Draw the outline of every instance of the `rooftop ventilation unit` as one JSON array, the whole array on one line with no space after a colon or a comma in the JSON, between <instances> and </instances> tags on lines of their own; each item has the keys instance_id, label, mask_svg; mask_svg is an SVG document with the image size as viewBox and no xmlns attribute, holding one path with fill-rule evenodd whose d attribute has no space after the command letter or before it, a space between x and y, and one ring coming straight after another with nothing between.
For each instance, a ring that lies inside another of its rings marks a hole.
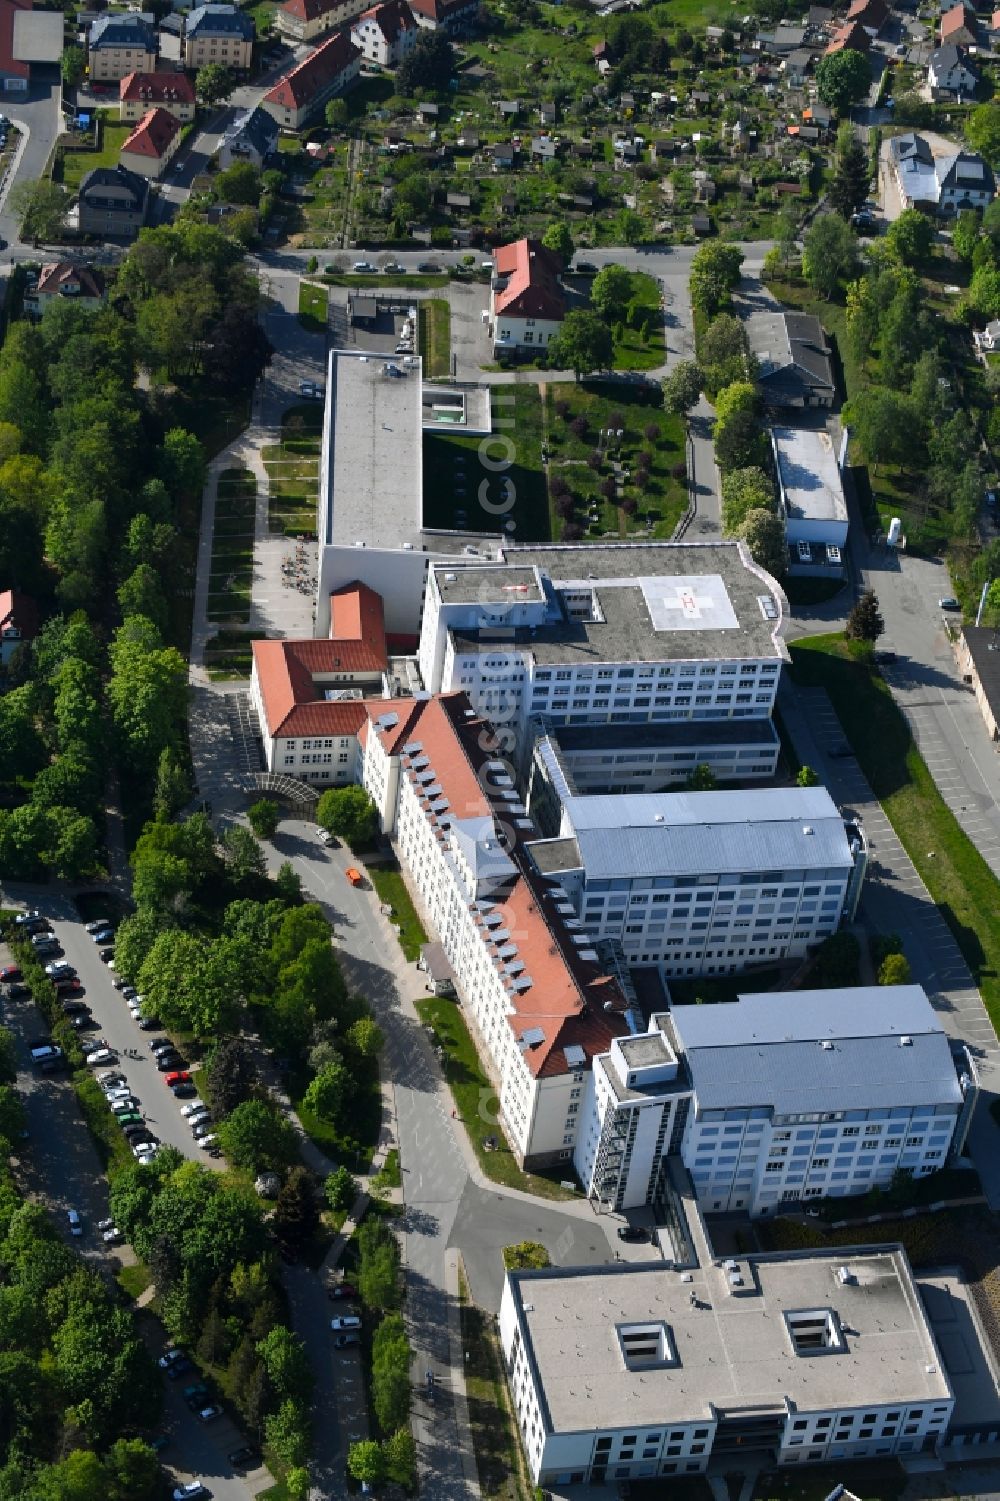
<instances>
[{"instance_id":1,"label":"rooftop ventilation unit","mask_svg":"<svg viewBox=\"0 0 1000 1501\"><path fill-rule=\"evenodd\" d=\"M855 1279L854 1275L847 1265L840 1265L837 1269L836 1275L839 1282L843 1285L849 1285L854 1283Z\"/></svg>"},{"instance_id":2,"label":"rooftop ventilation unit","mask_svg":"<svg viewBox=\"0 0 1000 1501\"><path fill-rule=\"evenodd\" d=\"M902 1035L899 1040L899 1047L912 1047L912 1037L908 1035Z\"/></svg>"},{"instance_id":3,"label":"rooftop ventilation unit","mask_svg":"<svg viewBox=\"0 0 1000 1501\"><path fill-rule=\"evenodd\" d=\"M824 1039L822 1040L820 1045L823 1050L833 1050L834 1045L833 1045L832 1041Z\"/></svg>"}]
</instances>

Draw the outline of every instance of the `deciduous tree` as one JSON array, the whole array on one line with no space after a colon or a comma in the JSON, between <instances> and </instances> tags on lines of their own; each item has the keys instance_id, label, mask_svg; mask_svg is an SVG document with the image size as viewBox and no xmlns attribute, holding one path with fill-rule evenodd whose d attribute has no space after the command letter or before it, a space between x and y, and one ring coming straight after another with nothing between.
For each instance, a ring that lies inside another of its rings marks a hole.
<instances>
[{"instance_id":1,"label":"deciduous tree","mask_svg":"<svg viewBox=\"0 0 1000 1501\"><path fill-rule=\"evenodd\" d=\"M863 52L848 48L821 58L815 69L816 85L821 101L839 114L843 114L866 95L871 85L871 70L867 56Z\"/></svg>"},{"instance_id":2,"label":"deciduous tree","mask_svg":"<svg viewBox=\"0 0 1000 1501\"><path fill-rule=\"evenodd\" d=\"M841 282L851 275L857 264L857 239L849 225L836 213L826 213L818 216L806 232L803 243L803 271L811 286L828 298L833 296Z\"/></svg>"},{"instance_id":3,"label":"deciduous tree","mask_svg":"<svg viewBox=\"0 0 1000 1501\"><path fill-rule=\"evenodd\" d=\"M578 382L585 375L597 370L609 370L614 356L612 333L606 322L594 312L584 309L568 312L557 333L550 339L547 352L549 361L557 368L572 369Z\"/></svg>"},{"instance_id":4,"label":"deciduous tree","mask_svg":"<svg viewBox=\"0 0 1000 1501\"><path fill-rule=\"evenodd\" d=\"M676 364L670 373L662 380L662 385L665 409L676 415L685 415L698 403L704 379L701 369L696 361L681 361Z\"/></svg>"}]
</instances>

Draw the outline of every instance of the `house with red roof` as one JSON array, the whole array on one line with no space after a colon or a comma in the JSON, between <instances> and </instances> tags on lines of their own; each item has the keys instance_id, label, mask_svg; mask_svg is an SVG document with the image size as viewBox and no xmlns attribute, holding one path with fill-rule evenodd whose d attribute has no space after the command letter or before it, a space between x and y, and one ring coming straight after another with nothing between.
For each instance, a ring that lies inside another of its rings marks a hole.
<instances>
[{"instance_id":1,"label":"house with red roof","mask_svg":"<svg viewBox=\"0 0 1000 1501\"><path fill-rule=\"evenodd\" d=\"M876 37L889 19L890 11L884 0L854 0L848 10L845 24L849 25L859 21L871 38Z\"/></svg>"},{"instance_id":2,"label":"house with red roof","mask_svg":"<svg viewBox=\"0 0 1000 1501\"><path fill-rule=\"evenodd\" d=\"M494 253L494 274L490 300L490 322L494 351L537 351L546 347L553 336L559 332L565 312L565 297L560 279L563 268L561 258L536 240L525 238L497 248Z\"/></svg>"},{"instance_id":3,"label":"house with red roof","mask_svg":"<svg viewBox=\"0 0 1000 1501\"><path fill-rule=\"evenodd\" d=\"M5 93L24 94L28 90L30 78L30 63L15 56L15 26L18 13L32 11L32 0L0 0L0 83Z\"/></svg>"},{"instance_id":4,"label":"house with red roof","mask_svg":"<svg viewBox=\"0 0 1000 1501\"><path fill-rule=\"evenodd\" d=\"M158 107L146 113L121 148L118 165L152 181L161 177L179 148L182 138L181 125L175 116Z\"/></svg>"},{"instance_id":5,"label":"house with red roof","mask_svg":"<svg viewBox=\"0 0 1000 1501\"><path fill-rule=\"evenodd\" d=\"M419 29L440 30L452 35L467 32L478 23L480 11L480 0L409 0L410 8Z\"/></svg>"},{"instance_id":6,"label":"house with red roof","mask_svg":"<svg viewBox=\"0 0 1000 1501\"><path fill-rule=\"evenodd\" d=\"M364 0L285 0L275 13L275 26L280 35L294 43L312 41L355 19L365 7Z\"/></svg>"},{"instance_id":7,"label":"house with red roof","mask_svg":"<svg viewBox=\"0 0 1000 1501\"><path fill-rule=\"evenodd\" d=\"M298 129L331 99L346 92L356 80L360 71L361 52L352 42L345 30L330 36L280 79L264 97L261 105L282 127Z\"/></svg>"},{"instance_id":8,"label":"house with red roof","mask_svg":"<svg viewBox=\"0 0 1000 1501\"><path fill-rule=\"evenodd\" d=\"M38 629L38 614L34 599L14 589L0 591L0 666L6 667L14 653L21 644L34 639Z\"/></svg>"},{"instance_id":9,"label":"house with red roof","mask_svg":"<svg viewBox=\"0 0 1000 1501\"><path fill-rule=\"evenodd\" d=\"M119 85L120 121L127 123L138 123L151 109L160 108L183 124L194 120L196 105L194 85L190 78L182 72L159 72L149 73L133 72L121 79Z\"/></svg>"},{"instance_id":10,"label":"house with red roof","mask_svg":"<svg viewBox=\"0 0 1000 1501\"><path fill-rule=\"evenodd\" d=\"M24 294L24 308L27 313L39 317L43 315L46 307L53 305L58 298L71 299L87 307L98 307L105 299L104 281L100 272L89 266L77 265L69 260L42 265L33 284L30 279Z\"/></svg>"},{"instance_id":11,"label":"house with red roof","mask_svg":"<svg viewBox=\"0 0 1000 1501\"><path fill-rule=\"evenodd\" d=\"M854 20L838 28L824 52L824 56L831 56L845 50L852 50L867 54L871 48L871 37L860 20Z\"/></svg>"},{"instance_id":12,"label":"house with red roof","mask_svg":"<svg viewBox=\"0 0 1000 1501\"><path fill-rule=\"evenodd\" d=\"M367 60L383 67L397 67L412 49L418 34L418 26L407 0L386 0L363 12L351 27L351 39Z\"/></svg>"},{"instance_id":13,"label":"house with red roof","mask_svg":"<svg viewBox=\"0 0 1000 1501\"><path fill-rule=\"evenodd\" d=\"M978 23L974 9L960 1L941 14L940 25L940 40L942 44L948 43L965 46L977 45L978 39Z\"/></svg>"}]
</instances>

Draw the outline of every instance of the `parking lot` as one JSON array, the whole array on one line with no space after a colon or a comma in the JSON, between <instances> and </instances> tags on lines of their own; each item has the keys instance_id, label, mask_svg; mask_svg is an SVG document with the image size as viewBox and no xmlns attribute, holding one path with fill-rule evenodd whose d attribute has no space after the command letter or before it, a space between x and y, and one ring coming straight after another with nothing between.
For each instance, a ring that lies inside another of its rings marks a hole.
<instances>
[{"instance_id":1,"label":"parking lot","mask_svg":"<svg viewBox=\"0 0 1000 1501\"><path fill-rule=\"evenodd\" d=\"M356 347L376 353L394 356L414 355L419 352L418 300L405 292L394 294L390 292L377 294L351 293L348 302L350 337Z\"/></svg>"}]
</instances>

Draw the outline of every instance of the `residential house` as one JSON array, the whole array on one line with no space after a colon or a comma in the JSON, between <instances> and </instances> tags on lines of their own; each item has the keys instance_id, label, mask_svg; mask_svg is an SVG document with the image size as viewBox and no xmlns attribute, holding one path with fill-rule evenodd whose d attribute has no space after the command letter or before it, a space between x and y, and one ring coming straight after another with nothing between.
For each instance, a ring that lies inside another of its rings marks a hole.
<instances>
[{"instance_id":1,"label":"residential house","mask_svg":"<svg viewBox=\"0 0 1000 1501\"><path fill-rule=\"evenodd\" d=\"M874 39L878 35L889 19L890 9L884 0L854 0L847 11L846 22L849 25L856 21L864 27L870 38Z\"/></svg>"},{"instance_id":2,"label":"residential house","mask_svg":"<svg viewBox=\"0 0 1000 1501\"><path fill-rule=\"evenodd\" d=\"M704 213L699 212L693 214L691 220L691 225L695 235L701 238L710 235L712 231L712 225L710 217Z\"/></svg>"},{"instance_id":3,"label":"residential house","mask_svg":"<svg viewBox=\"0 0 1000 1501\"><path fill-rule=\"evenodd\" d=\"M531 138L530 149L531 156L544 162L556 160L559 153L559 143L550 136L541 136Z\"/></svg>"},{"instance_id":4,"label":"residential house","mask_svg":"<svg viewBox=\"0 0 1000 1501\"><path fill-rule=\"evenodd\" d=\"M33 316L42 316L47 307L53 305L58 298L71 299L84 306L97 307L106 300L102 274L89 266L79 266L67 260L42 265L37 275L37 280L26 287L23 300L25 311Z\"/></svg>"},{"instance_id":5,"label":"residential house","mask_svg":"<svg viewBox=\"0 0 1000 1501\"><path fill-rule=\"evenodd\" d=\"M968 53L958 44L946 43L934 50L929 59L927 81L933 98L954 97L967 100L974 96L980 77L970 63Z\"/></svg>"},{"instance_id":6,"label":"residential house","mask_svg":"<svg viewBox=\"0 0 1000 1501\"><path fill-rule=\"evenodd\" d=\"M995 352L1000 350L1000 319L995 319L987 324L986 328L980 331L974 331L973 338L976 349L983 352Z\"/></svg>"},{"instance_id":7,"label":"residential house","mask_svg":"<svg viewBox=\"0 0 1000 1501\"><path fill-rule=\"evenodd\" d=\"M500 142L486 148L492 159L494 171L513 170L518 152L511 142Z\"/></svg>"},{"instance_id":8,"label":"residential house","mask_svg":"<svg viewBox=\"0 0 1000 1501\"><path fill-rule=\"evenodd\" d=\"M145 115L120 148L119 164L126 170L157 181L164 173L180 146L182 138L181 126L174 116L159 108L154 108Z\"/></svg>"},{"instance_id":9,"label":"residential house","mask_svg":"<svg viewBox=\"0 0 1000 1501\"><path fill-rule=\"evenodd\" d=\"M480 144L480 137L478 131L471 129L464 128L455 143L457 150L462 151L474 152L479 150Z\"/></svg>"},{"instance_id":10,"label":"residential house","mask_svg":"<svg viewBox=\"0 0 1000 1501\"><path fill-rule=\"evenodd\" d=\"M418 27L422 29L441 30L450 35L462 34L474 28L479 18L480 0L409 0L411 11Z\"/></svg>"},{"instance_id":11,"label":"residential house","mask_svg":"<svg viewBox=\"0 0 1000 1501\"><path fill-rule=\"evenodd\" d=\"M946 218L968 209L985 208L995 195L996 185L992 170L979 154L945 144L946 150L935 152L928 140L912 131L890 138L887 149L888 162L904 207L917 207Z\"/></svg>"},{"instance_id":12,"label":"residential house","mask_svg":"<svg viewBox=\"0 0 1000 1501\"><path fill-rule=\"evenodd\" d=\"M422 123L428 123L433 125L438 122L440 111L439 105L435 103L427 101L423 101L418 104L417 113L419 118Z\"/></svg>"},{"instance_id":13,"label":"residential house","mask_svg":"<svg viewBox=\"0 0 1000 1501\"><path fill-rule=\"evenodd\" d=\"M279 80L264 97L261 105L280 125L297 130L330 99L344 93L357 80L362 55L345 30L330 36Z\"/></svg>"},{"instance_id":14,"label":"residential house","mask_svg":"<svg viewBox=\"0 0 1000 1501\"><path fill-rule=\"evenodd\" d=\"M222 168L227 168L237 162L249 162L259 169L278 149L279 127L273 116L263 108L259 106L238 116L227 129L220 142L219 149L219 163Z\"/></svg>"},{"instance_id":15,"label":"residential house","mask_svg":"<svg viewBox=\"0 0 1000 1501\"><path fill-rule=\"evenodd\" d=\"M249 71L251 65L255 28L252 16L234 5L217 3L206 3L198 6L190 12L185 23L183 46L185 67L198 69L209 64L217 64L235 71Z\"/></svg>"},{"instance_id":16,"label":"residential house","mask_svg":"<svg viewBox=\"0 0 1000 1501\"><path fill-rule=\"evenodd\" d=\"M511 100L500 100L496 101L496 107L498 112L502 118L512 120L517 118L520 114L522 110L522 102L516 98Z\"/></svg>"},{"instance_id":17,"label":"residential house","mask_svg":"<svg viewBox=\"0 0 1000 1501\"><path fill-rule=\"evenodd\" d=\"M470 210L472 205L472 197L469 193L453 191L446 191L445 203L448 208L464 211Z\"/></svg>"},{"instance_id":18,"label":"residential house","mask_svg":"<svg viewBox=\"0 0 1000 1501\"><path fill-rule=\"evenodd\" d=\"M855 20L838 28L825 50L824 56L832 56L844 50L850 50L868 54L871 47L871 38L861 21Z\"/></svg>"},{"instance_id":19,"label":"residential house","mask_svg":"<svg viewBox=\"0 0 1000 1501\"><path fill-rule=\"evenodd\" d=\"M7 667L14 653L21 644L32 640L37 633L38 621L37 607L33 598L13 588L0 592L0 666Z\"/></svg>"},{"instance_id":20,"label":"residential house","mask_svg":"<svg viewBox=\"0 0 1000 1501\"><path fill-rule=\"evenodd\" d=\"M544 101L539 105L538 112L539 123L544 127L549 127L557 123L558 111L557 106L555 102Z\"/></svg>"},{"instance_id":21,"label":"residential house","mask_svg":"<svg viewBox=\"0 0 1000 1501\"><path fill-rule=\"evenodd\" d=\"M281 36L293 42L313 41L346 23L354 20L364 7L363 0L286 0L275 13L275 26Z\"/></svg>"},{"instance_id":22,"label":"residential house","mask_svg":"<svg viewBox=\"0 0 1000 1501\"><path fill-rule=\"evenodd\" d=\"M826 132L832 128L834 121L833 111L825 105L816 102L806 107L802 112L803 122L816 126L820 130Z\"/></svg>"},{"instance_id":23,"label":"residential house","mask_svg":"<svg viewBox=\"0 0 1000 1501\"><path fill-rule=\"evenodd\" d=\"M413 48L418 34L418 27L407 0L384 0L378 4L363 12L351 27L351 39L366 59L385 67L397 67Z\"/></svg>"},{"instance_id":24,"label":"residential house","mask_svg":"<svg viewBox=\"0 0 1000 1501\"><path fill-rule=\"evenodd\" d=\"M815 316L799 312L767 312L755 313L747 320L746 328L750 349L758 364L757 381L762 395L768 406L829 409L833 406L836 394L831 351L820 322Z\"/></svg>"},{"instance_id":25,"label":"residential house","mask_svg":"<svg viewBox=\"0 0 1000 1501\"><path fill-rule=\"evenodd\" d=\"M523 238L515 242L498 247L494 253L495 272L490 294L490 324L495 352L544 349L559 330L565 313L565 298L560 281L562 266L561 258L538 241Z\"/></svg>"},{"instance_id":26,"label":"residential house","mask_svg":"<svg viewBox=\"0 0 1000 1501\"><path fill-rule=\"evenodd\" d=\"M785 56L802 47L805 41L806 32L804 26L779 24L771 32L759 32L758 41L760 49L774 56Z\"/></svg>"},{"instance_id":27,"label":"residential house","mask_svg":"<svg viewBox=\"0 0 1000 1501\"><path fill-rule=\"evenodd\" d=\"M132 73L121 79L119 85L120 121L136 124L153 108L163 109L182 124L194 121L196 108L194 84L183 72Z\"/></svg>"},{"instance_id":28,"label":"residential house","mask_svg":"<svg viewBox=\"0 0 1000 1501\"><path fill-rule=\"evenodd\" d=\"M799 88L804 85L813 63L813 52L807 48L802 48L790 53L786 58L782 66L783 76L790 87Z\"/></svg>"},{"instance_id":29,"label":"residential house","mask_svg":"<svg viewBox=\"0 0 1000 1501\"><path fill-rule=\"evenodd\" d=\"M157 37L153 26L140 15L106 12L91 24L88 39L88 60L90 81L98 83L112 81L116 82L135 72L153 73L156 69L157 51Z\"/></svg>"},{"instance_id":30,"label":"residential house","mask_svg":"<svg viewBox=\"0 0 1000 1501\"><path fill-rule=\"evenodd\" d=\"M91 170L82 178L78 194L79 233L104 238L130 239L135 237L145 221L149 198L149 185L144 176L131 172L120 165L114 168L100 167Z\"/></svg>"},{"instance_id":31,"label":"residential house","mask_svg":"<svg viewBox=\"0 0 1000 1501\"><path fill-rule=\"evenodd\" d=\"M942 13L940 23L940 42L968 46L978 44L978 24L974 9L961 0L946 11Z\"/></svg>"},{"instance_id":32,"label":"residential house","mask_svg":"<svg viewBox=\"0 0 1000 1501\"><path fill-rule=\"evenodd\" d=\"M971 686L992 742L1000 741L1000 652L996 652L997 634L996 629L967 625L962 628L959 644L959 663L964 681Z\"/></svg>"},{"instance_id":33,"label":"residential house","mask_svg":"<svg viewBox=\"0 0 1000 1501\"><path fill-rule=\"evenodd\" d=\"M15 55L22 50L15 43L15 30L18 16L32 11L32 0L0 0L0 85L5 93L16 95L27 93L30 79L30 63L21 56Z\"/></svg>"},{"instance_id":34,"label":"residential house","mask_svg":"<svg viewBox=\"0 0 1000 1501\"><path fill-rule=\"evenodd\" d=\"M812 5L808 8L806 19L808 27L819 31L831 25L833 20L833 10L828 7L817 5Z\"/></svg>"}]
</instances>

